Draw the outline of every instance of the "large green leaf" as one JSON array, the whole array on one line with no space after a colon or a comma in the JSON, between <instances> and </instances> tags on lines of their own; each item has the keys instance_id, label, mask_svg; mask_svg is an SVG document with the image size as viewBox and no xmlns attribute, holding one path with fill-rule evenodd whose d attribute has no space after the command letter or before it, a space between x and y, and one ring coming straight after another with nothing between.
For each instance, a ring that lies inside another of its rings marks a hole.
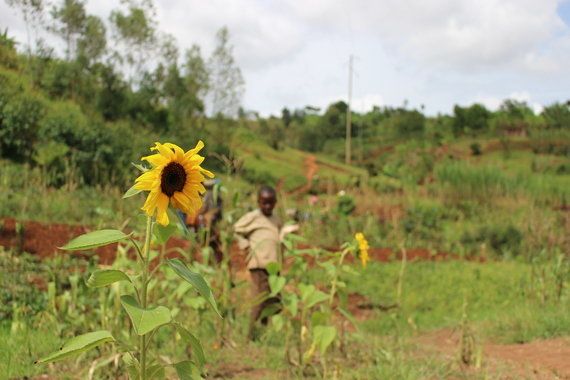
<instances>
[{"instance_id":1,"label":"large green leaf","mask_svg":"<svg viewBox=\"0 0 570 380\"><path fill-rule=\"evenodd\" d=\"M98 288L107 286L113 283L121 281L127 281L132 283L132 281L128 275L123 272L119 270L98 270L93 272L87 282L87 286L94 288Z\"/></svg>"},{"instance_id":2,"label":"large green leaf","mask_svg":"<svg viewBox=\"0 0 570 380\"><path fill-rule=\"evenodd\" d=\"M81 335L73 338L64 344L61 349L37 361L37 363L45 363L54 362L74 356L108 342L114 342L115 340L109 331L103 330Z\"/></svg>"},{"instance_id":3,"label":"large green leaf","mask_svg":"<svg viewBox=\"0 0 570 380\"><path fill-rule=\"evenodd\" d=\"M200 368L204 365L206 360L202 346L200 340L191 333L184 327L180 323L175 323L174 325L182 338L186 343L190 344L192 348L192 352L193 352L199 364Z\"/></svg>"},{"instance_id":4,"label":"large green leaf","mask_svg":"<svg viewBox=\"0 0 570 380\"><path fill-rule=\"evenodd\" d=\"M157 223L154 227L153 233L158 244L165 244L168 240L172 234L176 232L178 228L175 224L170 224L166 226L163 226Z\"/></svg>"},{"instance_id":5,"label":"large green leaf","mask_svg":"<svg viewBox=\"0 0 570 380\"><path fill-rule=\"evenodd\" d=\"M268 280L271 291L271 292L270 296L274 296L278 294L283 288L285 286L286 280L285 278L280 276L270 275Z\"/></svg>"},{"instance_id":6,"label":"large green leaf","mask_svg":"<svg viewBox=\"0 0 570 380\"><path fill-rule=\"evenodd\" d=\"M129 236L118 230L101 230L97 231L91 232L78 236L59 249L72 251L79 250L85 250L121 241L128 238Z\"/></svg>"},{"instance_id":7,"label":"large green leaf","mask_svg":"<svg viewBox=\"0 0 570 380\"><path fill-rule=\"evenodd\" d=\"M312 294L308 296L306 300L304 305L306 309L308 309L312 307L321 302L325 301L329 299L329 295L319 290L315 290Z\"/></svg>"},{"instance_id":8,"label":"large green leaf","mask_svg":"<svg viewBox=\"0 0 570 380\"><path fill-rule=\"evenodd\" d=\"M147 367L146 372L146 378L149 379L157 380L164 379L165 377L165 369L163 365L159 364L155 364Z\"/></svg>"},{"instance_id":9,"label":"large green leaf","mask_svg":"<svg viewBox=\"0 0 570 380\"><path fill-rule=\"evenodd\" d=\"M139 189L134 188L136 187L135 186L134 184L132 187L128 189L122 197L124 199L131 197L143 191Z\"/></svg>"},{"instance_id":10,"label":"large green leaf","mask_svg":"<svg viewBox=\"0 0 570 380\"><path fill-rule=\"evenodd\" d=\"M200 373L199 369L195 364L190 361L184 361L174 364L175 369L180 380L199 380L203 379Z\"/></svg>"},{"instance_id":11,"label":"large green leaf","mask_svg":"<svg viewBox=\"0 0 570 380\"><path fill-rule=\"evenodd\" d=\"M335 326L315 326L313 336L313 341L319 348L321 355L324 355L327 349L334 340L337 332Z\"/></svg>"},{"instance_id":12,"label":"large green leaf","mask_svg":"<svg viewBox=\"0 0 570 380\"><path fill-rule=\"evenodd\" d=\"M220 317L222 316L218 310L217 305L212 292L208 284L202 276L198 273L193 272L189 270L187 266L179 259L168 259L167 264L182 278L187 281L194 286L201 296L205 298Z\"/></svg>"},{"instance_id":13,"label":"large green leaf","mask_svg":"<svg viewBox=\"0 0 570 380\"><path fill-rule=\"evenodd\" d=\"M121 296L121 303L130 318L136 333L139 335L144 335L159 327L167 324L171 322L171 314L169 309L163 306L159 306L149 309L145 309L140 306L134 297L127 295Z\"/></svg>"}]
</instances>

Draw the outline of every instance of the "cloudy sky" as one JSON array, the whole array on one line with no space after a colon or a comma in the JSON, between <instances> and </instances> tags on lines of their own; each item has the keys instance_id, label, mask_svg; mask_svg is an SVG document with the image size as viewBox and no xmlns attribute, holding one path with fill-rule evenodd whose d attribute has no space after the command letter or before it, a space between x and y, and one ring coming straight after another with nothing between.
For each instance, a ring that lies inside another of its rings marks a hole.
<instances>
[{"instance_id":1,"label":"cloudy sky","mask_svg":"<svg viewBox=\"0 0 570 380\"><path fill-rule=\"evenodd\" d=\"M198 42L207 54L213 49L215 31L225 24L229 28L237 59L246 80L245 108L259 111L265 115L279 113L282 107L324 106L336 99L346 99L349 55L355 55L353 103L356 110L367 110L373 105L402 105L406 99L412 108L424 105L428 113L450 112L454 104L468 104L480 102L494 109L506 98L525 100L537 110L543 105L570 99L570 0L309 0L256 1L236 0L156 0L160 30L173 34L183 50ZM25 27L17 13L0 0L0 28L7 28L19 40L25 41ZM119 1L89 0L87 6L90 12L106 18Z\"/></svg>"}]
</instances>

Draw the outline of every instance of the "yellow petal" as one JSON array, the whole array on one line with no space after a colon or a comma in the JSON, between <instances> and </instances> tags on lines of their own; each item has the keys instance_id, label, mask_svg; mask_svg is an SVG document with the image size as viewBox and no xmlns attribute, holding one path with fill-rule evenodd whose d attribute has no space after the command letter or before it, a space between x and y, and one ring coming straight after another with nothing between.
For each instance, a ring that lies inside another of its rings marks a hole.
<instances>
[{"instance_id":1,"label":"yellow petal","mask_svg":"<svg viewBox=\"0 0 570 380\"><path fill-rule=\"evenodd\" d=\"M163 145L174 150L175 156L175 158L174 159L178 161L183 161L185 156L185 154L182 148L181 149L178 145L171 143L166 143Z\"/></svg>"},{"instance_id":2,"label":"yellow petal","mask_svg":"<svg viewBox=\"0 0 570 380\"><path fill-rule=\"evenodd\" d=\"M169 198L166 194L160 193L159 194L156 203L157 212L156 219L158 223L164 226L168 225L169 223L169 219L167 213Z\"/></svg>"},{"instance_id":3,"label":"yellow petal","mask_svg":"<svg viewBox=\"0 0 570 380\"><path fill-rule=\"evenodd\" d=\"M155 167L156 167L167 164L169 160L162 155L160 154L154 154L152 155L146 156L141 158L141 160L144 160L150 163Z\"/></svg>"},{"instance_id":4,"label":"yellow petal","mask_svg":"<svg viewBox=\"0 0 570 380\"><path fill-rule=\"evenodd\" d=\"M157 151L163 156L169 160L173 159L175 155L172 149L171 149L164 145L160 143L156 142L155 147L151 148L151 150L155 150Z\"/></svg>"},{"instance_id":5,"label":"yellow petal","mask_svg":"<svg viewBox=\"0 0 570 380\"><path fill-rule=\"evenodd\" d=\"M158 172L154 170L150 170L140 175L135 181L135 188L141 190L151 190L155 187L153 187L154 183L158 178Z\"/></svg>"},{"instance_id":6,"label":"yellow petal","mask_svg":"<svg viewBox=\"0 0 570 380\"><path fill-rule=\"evenodd\" d=\"M204 146L204 144L200 139L194 148L186 152L184 156L185 159L189 159L194 155L200 151Z\"/></svg>"},{"instance_id":7,"label":"yellow petal","mask_svg":"<svg viewBox=\"0 0 570 380\"><path fill-rule=\"evenodd\" d=\"M182 192L176 192L173 194L173 198L180 207L179 206L180 209L188 214L193 214L195 211L192 206L192 204L189 198Z\"/></svg>"},{"instance_id":8,"label":"yellow petal","mask_svg":"<svg viewBox=\"0 0 570 380\"><path fill-rule=\"evenodd\" d=\"M211 172L205 169L201 168L200 167L200 171L208 177L210 178L214 178L214 174Z\"/></svg>"},{"instance_id":9,"label":"yellow petal","mask_svg":"<svg viewBox=\"0 0 570 380\"><path fill-rule=\"evenodd\" d=\"M142 210L144 210L148 216L153 216L154 212L156 208L157 200L159 193L159 191L151 191L148 196L142 208Z\"/></svg>"}]
</instances>

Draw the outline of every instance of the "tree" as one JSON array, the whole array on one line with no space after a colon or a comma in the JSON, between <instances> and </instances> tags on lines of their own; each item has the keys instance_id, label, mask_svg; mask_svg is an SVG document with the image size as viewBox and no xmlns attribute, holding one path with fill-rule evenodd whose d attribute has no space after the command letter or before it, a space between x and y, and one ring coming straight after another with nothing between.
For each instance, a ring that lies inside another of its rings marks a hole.
<instances>
[{"instance_id":1,"label":"tree","mask_svg":"<svg viewBox=\"0 0 570 380\"><path fill-rule=\"evenodd\" d=\"M66 56L67 60L71 60L72 58L77 56L77 52L78 42L82 35L85 29L85 25L87 20L87 16L85 8L85 2L80 0L64 0L60 6L55 6L52 10L52 16L56 22L56 25L52 27L52 31L59 35L63 38L67 45L66 52Z\"/></svg>"},{"instance_id":2,"label":"tree","mask_svg":"<svg viewBox=\"0 0 570 380\"><path fill-rule=\"evenodd\" d=\"M233 47L230 43L229 38L229 33L227 27L222 27L216 34L217 45L210 58L208 63L210 79L210 97L212 114L230 117L236 116L244 93L244 81L240 69L236 64L233 54Z\"/></svg>"},{"instance_id":3,"label":"tree","mask_svg":"<svg viewBox=\"0 0 570 380\"><path fill-rule=\"evenodd\" d=\"M22 13L26 26L27 41L28 55L31 56L32 50L31 41L30 26L37 31L37 27L43 23L43 18L44 4L42 0L6 0L8 5L15 8L19 8Z\"/></svg>"},{"instance_id":4,"label":"tree","mask_svg":"<svg viewBox=\"0 0 570 380\"><path fill-rule=\"evenodd\" d=\"M461 107L457 105L454 106L454 111L453 130L456 135L462 133L467 129L471 131L484 131L488 129L491 114L483 105L475 103L469 107Z\"/></svg>"},{"instance_id":5,"label":"tree","mask_svg":"<svg viewBox=\"0 0 570 380\"><path fill-rule=\"evenodd\" d=\"M126 63L134 68L129 75L131 81L135 79L141 81L146 63L155 51L156 33L156 12L153 4L151 0L129 0L126 2L128 9L126 13L120 10L115 10L111 12L110 19L117 45L114 56L120 65Z\"/></svg>"},{"instance_id":6,"label":"tree","mask_svg":"<svg viewBox=\"0 0 570 380\"><path fill-rule=\"evenodd\" d=\"M82 35L78 41L78 50L77 52L78 58L84 66L88 66L99 59L105 52L107 46L106 29L101 19L98 16L88 15L85 21L84 28Z\"/></svg>"},{"instance_id":7,"label":"tree","mask_svg":"<svg viewBox=\"0 0 570 380\"><path fill-rule=\"evenodd\" d=\"M186 53L186 59L184 65L185 76L184 77L188 100L192 106L192 114L204 114L204 99L209 89L210 83L210 77L199 46L194 44Z\"/></svg>"},{"instance_id":8,"label":"tree","mask_svg":"<svg viewBox=\"0 0 570 380\"><path fill-rule=\"evenodd\" d=\"M558 102L546 107L545 107L542 113L548 128L557 129L570 129L570 102L564 103L558 103Z\"/></svg>"}]
</instances>

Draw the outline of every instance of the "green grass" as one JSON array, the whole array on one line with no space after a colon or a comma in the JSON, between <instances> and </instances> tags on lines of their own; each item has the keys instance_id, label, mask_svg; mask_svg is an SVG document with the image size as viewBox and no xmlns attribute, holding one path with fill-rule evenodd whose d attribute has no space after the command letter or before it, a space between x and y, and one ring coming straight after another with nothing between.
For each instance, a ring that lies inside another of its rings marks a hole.
<instances>
[{"instance_id":1,"label":"green grass","mask_svg":"<svg viewBox=\"0 0 570 380\"><path fill-rule=\"evenodd\" d=\"M449 327L457 327L461 320L463 301L467 301L469 319L483 326L490 339L505 342L520 342L529 340L570 334L570 315L566 312L570 306L570 298L567 294L560 302L553 300L543 304L532 289L531 265L514 261L477 263L461 261L450 261L446 262L422 262L408 263L403 277L402 304L395 314L378 312L373 319L366 321L363 326L367 332L378 334L393 334L395 330L407 333ZM396 303L396 286L400 269L400 262L373 263L363 272L361 276L350 281L349 287L369 298L371 302L383 305L391 305Z\"/></svg>"},{"instance_id":2,"label":"green grass","mask_svg":"<svg viewBox=\"0 0 570 380\"><path fill-rule=\"evenodd\" d=\"M241 142L235 147L238 154L244 161L244 177L251 182L275 184L282 180L285 191L291 191L305 184L305 159L311 154L289 147L285 147L280 150L273 149L251 133L242 129L236 139ZM357 167L341 163L321 154L315 154L319 169L317 173L319 180L332 181L338 184L345 185L352 184L355 177L364 179L368 177L366 171Z\"/></svg>"},{"instance_id":3,"label":"green grass","mask_svg":"<svg viewBox=\"0 0 570 380\"><path fill-rule=\"evenodd\" d=\"M37 329L30 326L25 326L23 330L19 330L14 333L11 332L11 323L2 323L0 326L0 379L10 379L41 374L46 372L45 367L34 365L34 361L47 352L56 349L59 342L59 340L50 329Z\"/></svg>"}]
</instances>

